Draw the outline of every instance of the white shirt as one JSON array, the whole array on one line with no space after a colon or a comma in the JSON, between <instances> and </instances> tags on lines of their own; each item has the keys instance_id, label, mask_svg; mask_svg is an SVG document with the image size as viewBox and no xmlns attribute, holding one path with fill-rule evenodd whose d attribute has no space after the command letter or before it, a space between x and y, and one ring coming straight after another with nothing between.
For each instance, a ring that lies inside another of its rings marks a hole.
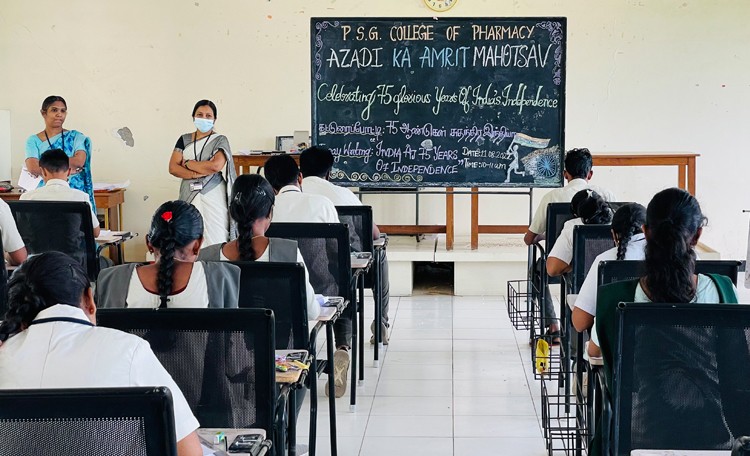
<instances>
[{"instance_id":1,"label":"white shirt","mask_svg":"<svg viewBox=\"0 0 750 456\"><path fill-rule=\"evenodd\" d=\"M317 319L320 314L320 305L315 296L315 292L309 281L309 274L303 258L298 248L296 262L302 264L304 269L307 303L307 313L309 322ZM269 248L266 248L262 255L261 255L254 261L261 262L270 262L270 255ZM226 257L225 257L222 250L220 250L220 261L231 261ZM311 330L314 325L309 325Z\"/></svg>"},{"instance_id":2,"label":"white shirt","mask_svg":"<svg viewBox=\"0 0 750 456\"><path fill-rule=\"evenodd\" d=\"M193 265L190 277L186 288L178 293L169 296L167 308L207 308L209 300L207 283L204 269L200 260L193 263ZM130 281L126 301L129 308L158 308L161 302L160 296L145 289L137 274L137 268L134 268Z\"/></svg>"},{"instance_id":3,"label":"white shirt","mask_svg":"<svg viewBox=\"0 0 750 456\"><path fill-rule=\"evenodd\" d=\"M76 189L70 188L69 184L66 180L58 179L49 179L44 186L21 194L20 200L45 201L59 201L86 202L91 210L92 218L92 225L94 228L99 227L99 222L91 206L89 195L82 191Z\"/></svg>"},{"instance_id":4,"label":"white shirt","mask_svg":"<svg viewBox=\"0 0 750 456\"><path fill-rule=\"evenodd\" d=\"M318 195L303 193L297 186L289 185L282 188L276 196L273 212L273 222L292 223L296 222L305 223L340 223L337 212L333 203L325 197Z\"/></svg>"},{"instance_id":5,"label":"white shirt","mask_svg":"<svg viewBox=\"0 0 750 456\"><path fill-rule=\"evenodd\" d=\"M552 190L544 196L536 210L535 214L529 227L529 231L538 234L545 234L546 228L547 206L551 203L570 202L575 194L584 189L591 189L610 202L615 200L614 195L610 192L597 186L591 185L584 179L578 178L570 181L563 187Z\"/></svg>"},{"instance_id":6,"label":"white shirt","mask_svg":"<svg viewBox=\"0 0 750 456\"><path fill-rule=\"evenodd\" d=\"M25 245L17 228L16 223L9 206L5 201L0 200L0 232L4 251L9 252L14 252L24 247Z\"/></svg>"},{"instance_id":7,"label":"white shirt","mask_svg":"<svg viewBox=\"0 0 750 456\"><path fill-rule=\"evenodd\" d=\"M602 253L595 258L589 271L582 285L574 306L591 315L595 317L596 311L598 288L598 274L599 264L603 261L617 260L617 246ZM645 236L642 232L632 236L627 246L624 260L644 260L646 243Z\"/></svg>"},{"instance_id":8,"label":"white shirt","mask_svg":"<svg viewBox=\"0 0 750 456\"><path fill-rule=\"evenodd\" d=\"M573 235L575 226L583 225L583 222L581 218L575 218L565 222L561 232L548 256L557 258L569 265L571 264L573 253Z\"/></svg>"},{"instance_id":9,"label":"white shirt","mask_svg":"<svg viewBox=\"0 0 750 456\"><path fill-rule=\"evenodd\" d=\"M347 188L338 186L326 180L315 176L303 178L302 189L304 193L318 195L326 197L336 206L361 206L362 203L358 197Z\"/></svg>"},{"instance_id":10,"label":"white shirt","mask_svg":"<svg viewBox=\"0 0 750 456\"><path fill-rule=\"evenodd\" d=\"M138 337L118 330L87 325L88 320L81 308L59 304L39 312L35 320L60 317L81 320L83 324L59 321L36 324L10 338L0 346L0 389L45 388L125 387L132 386L166 386L172 394L175 420L176 440L181 440L200 426L192 413L181 391L153 353L148 342Z\"/></svg>"}]
</instances>

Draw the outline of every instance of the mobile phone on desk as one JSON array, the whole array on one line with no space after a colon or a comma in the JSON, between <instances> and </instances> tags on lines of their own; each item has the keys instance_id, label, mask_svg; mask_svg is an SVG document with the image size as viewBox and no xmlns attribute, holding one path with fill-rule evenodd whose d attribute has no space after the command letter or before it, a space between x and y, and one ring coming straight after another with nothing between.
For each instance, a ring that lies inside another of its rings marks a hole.
<instances>
[{"instance_id":1,"label":"mobile phone on desk","mask_svg":"<svg viewBox=\"0 0 750 456\"><path fill-rule=\"evenodd\" d=\"M227 450L228 453L244 453L255 454L264 439L262 435L258 434L243 434L237 436Z\"/></svg>"},{"instance_id":2,"label":"mobile phone on desk","mask_svg":"<svg viewBox=\"0 0 750 456\"><path fill-rule=\"evenodd\" d=\"M369 259L373 256L371 252L352 252L351 255L353 258L360 259Z\"/></svg>"}]
</instances>

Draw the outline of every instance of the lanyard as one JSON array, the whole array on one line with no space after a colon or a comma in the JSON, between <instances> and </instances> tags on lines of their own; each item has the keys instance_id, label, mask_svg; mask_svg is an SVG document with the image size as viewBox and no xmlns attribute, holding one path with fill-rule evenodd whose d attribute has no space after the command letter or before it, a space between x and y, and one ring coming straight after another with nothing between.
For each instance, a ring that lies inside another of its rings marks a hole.
<instances>
[{"instance_id":1,"label":"lanyard","mask_svg":"<svg viewBox=\"0 0 750 456\"><path fill-rule=\"evenodd\" d=\"M93 327L94 326L91 322L74 318L66 317L56 317L50 318L37 319L31 322L30 325L41 324L53 322L67 322L79 324Z\"/></svg>"},{"instance_id":2,"label":"lanyard","mask_svg":"<svg viewBox=\"0 0 750 456\"><path fill-rule=\"evenodd\" d=\"M194 154L194 160L199 162L198 158L196 142L197 142L197 133L193 133ZM207 144L208 143L213 132L211 132L206 138L206 140L204 144L201 149L200 156L202 157L203 152Z\"/></svg>"},{"instance_id":3,"label":"lanyard","mask_svg":"<svg viewBox=\"0 0 750 456\"><path fill-rule=\"evenodd\" d=\"M47 134L46 129L45 129L44 133L48 143L50 149L53 149L53 146ZM65 130L61 131L62 147L63 152L65 149L64 144L65 146L64 131Z\"/></svg>"}]
</instances>

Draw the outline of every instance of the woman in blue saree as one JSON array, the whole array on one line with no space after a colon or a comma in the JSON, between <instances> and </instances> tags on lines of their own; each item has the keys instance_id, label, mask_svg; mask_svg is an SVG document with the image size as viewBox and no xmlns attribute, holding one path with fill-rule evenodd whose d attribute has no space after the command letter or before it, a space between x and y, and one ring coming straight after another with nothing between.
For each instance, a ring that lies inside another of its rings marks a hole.
<instances>
[{"instance_id":1,"label":"woman in blue saree","mask_svg":"<svg viewBox=\"0 0 750 456\"><path fill-rule=\"evenodd\" d=\"M39 166L39 159L42 153L50 149L62 149L70 158L71 175L68 180L70 187L88 193L94 212L96 210L90 164L91 160L91 148L90 139L82 133L75 130L64 130L63 125L67 115L67 103L61 96L49 96L42 103L41 114L45 122L45 127L43 131L28 138L26 145L26 157L25 164L30 174L41 175L41 170ZM44 182L40 182L39 186L43 186Z\"/></svg>"}]
</instances>

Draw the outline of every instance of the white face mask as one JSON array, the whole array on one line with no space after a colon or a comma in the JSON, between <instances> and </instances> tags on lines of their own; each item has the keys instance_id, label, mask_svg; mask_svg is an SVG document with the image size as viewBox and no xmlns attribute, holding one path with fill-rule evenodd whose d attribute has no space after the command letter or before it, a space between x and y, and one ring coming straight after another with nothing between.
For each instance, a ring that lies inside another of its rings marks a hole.
<instances>
[{"instance_id":1,"label":"white face mask","mask_svg":"<svg viewBox=\"0 0 750 456\"><path fill-rule=\"evenodd\" d=\"M214 125L214 120L210 119L200 118L194 118L194 124L198 130L202 132L202 133L206 133L212 130Z\"/></svg>"}]
</instances>

